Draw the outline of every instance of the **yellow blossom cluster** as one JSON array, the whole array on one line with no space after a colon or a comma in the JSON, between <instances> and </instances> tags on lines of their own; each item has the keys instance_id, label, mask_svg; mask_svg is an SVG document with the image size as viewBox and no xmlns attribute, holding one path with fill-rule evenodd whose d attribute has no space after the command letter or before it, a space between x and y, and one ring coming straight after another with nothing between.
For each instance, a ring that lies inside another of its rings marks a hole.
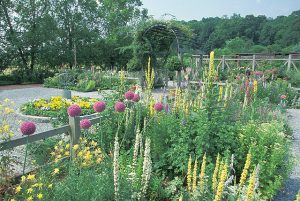
<instances>
[{"instance_id":1,"label":"yellow blossom cluster","mask_svg":"<svg viewBox=\"0 0 300 201\"><path fill-rule=\"evenodd\" d=\"M98 100L94 99L84 98L76 96L72 97L72 99L71 100L63 98L64 97L58 96L54 96L49 99L49 100L41 98L39 99L34 100L32 104L35 108L43 110L49 110L56 111L61 109L62 108L66 108L73 104L77 104L78 105L83 109L88 109L92 108L92 105Z\"/></svg>"},{"instance_id":2,"label":"yellow blossom cluster","mask_svg":"<svg viewBox=\"0 0 300 201\"><path fill-rule=\"evenodd\" d=\"M23 175L20 182L14 189L14 194L12 198L10 199L11 201L20 200L32 201L35 200L41 200L43 199L45 194L49 194L49 191L52 191L53 187L53 182L45 182L43 178L36 178L36 174L29 174L27 175Z\"/></svg>"},{"instance_id":3,"label":"yellow blossom cluster","mask_svg":"<svg viewBox=\"0 0 300 201\"><path fill-rule=\"evenodd\" d=\"M9 99L5 99L2 103L0 100L0 140L7 140L13 137L14 136L14 132L11 129L11 125L7 123L9 122L7 120L8 116L14 112L14 108L13 110L12 107L14 104L14 102Z\"/></svg>"},{"instance_id":4,"label":"yellow blossom cluster","mask_svg":"<svg viewBox=\"0 0 300 201\"><path fill-rule=\"evenodd\" d=\"M83 167L90 167L94 165L100 164L102 162L103 158L102 150L98 147L98 143L94 141L87 141L87 139L83 138L81 138L79 144L76 144L72 146L68 143L61 140L54 147L54 151L50 153L51 155L51 159L54 163L58 163L59 162L64 158L69 157L71 156L72 160L76 167L82 168ZM54 170L53 174L58 174L59 172L58 170Z\"/></svg>"}]
</instances>

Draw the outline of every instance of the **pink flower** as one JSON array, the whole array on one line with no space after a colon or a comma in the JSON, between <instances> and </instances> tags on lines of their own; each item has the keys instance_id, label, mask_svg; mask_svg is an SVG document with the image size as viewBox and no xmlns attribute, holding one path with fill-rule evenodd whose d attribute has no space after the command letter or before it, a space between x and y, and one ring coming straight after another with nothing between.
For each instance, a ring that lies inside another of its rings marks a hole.
<instances>
[{"instance_id":1,"label":"pink flower","mask_svg":"<svg viewBox=\"0 0 300 201\"><path fill-rule=\"evenodd\" d=\"M284 100L288 97L285 95L281 95L280 98Z\"/></svg>"},{"instance_id":2,"label":"pink flower","mask_svg":"<svg viewBox=\"0 0 300 201\"><path fill-rule=\"evenodd\" d=\"M91 126L92 125L90 120L88 119L82 119L80 122L80 128L85 129L89 129Z\"/></svg>"},{"instance_id":3,"label":"pink flower","mask_svg":"<svg viewBox=\"0 0 300 201\"><path fill-rule=\"evenodd\" d=\"M255 71L254 74L257 75L262 75L264 73L261 71Z\"/></svg>"},{"instance_id":4,"label":"pink flower","mask_svg":"<svg viewBox=\"0 0 300 201\"><path fill-rule=\"evenodd\" d=\"M134 94L134 96L132 100L132 101L137 102L141 99L140 98L139 94Z\"/></svg>"},{"instance_id":5,"label":"pink flower","mask_svg":"<svg viewBox=\"0 0 300 201\"><path fill-rule=\"evenodd\" d=\"M133 99L135 94L133 94L135 93L131 91L127 91L124 95L124 97L128 100L132 100Z\"/></svg>"},{"instance_id":6,"label":"pink flower","mask_svg":"<svg viewBox=\"0 0 300 201\"><path fill-rule=\"evenodd\" d=\"M124 103L122 102L116 102L115 105L115 111L120 112L124 112L124 111L126 107Z\"/></svg>"},{"instance_id":7,"label":"pink flower","mask_svg":"<svg viewBox=\"0 0 300 201\"><path fill-rule=\"evenodd\" d=\"M104 111L106 107L106 106L105 102L101 101L97 101L99 102L96 102L93 106L94 111L99 113Z\"/></svg>"},{"instance_id":8,"label":"pink flower","mask_svg":"<svg viewBox=\"0 0 300 201\"><path fill-rule=\"evenodd\" d=\"M154 106L154 110L158 112L162 111L163 109L163 104L159 102L157 103L155 103Z\"/></svg>"},{"instance_id":9,"label":"pink flower","mask_svg":"<svg viewBox=\"0 0 300 201\"><path fill-rule=\"evenodd\" d=\"M74 104L70 106L67 111L69 116L73 117L78 116L80 116L81 112L81 110L80 106L79 106L75 104Z\"/></svg>"},{"instance_id":10,"label":"pink flower","mask_svg":"<svg viewBox=\"0 0 300 201\"><path fill-rule=\"evenodd\" d=\"M24 135L29 135L33 134L36 130L36 126L33 122L27 121L28 122L23 122L20 127L21 133Z\"/></svg>"}]
</instances>

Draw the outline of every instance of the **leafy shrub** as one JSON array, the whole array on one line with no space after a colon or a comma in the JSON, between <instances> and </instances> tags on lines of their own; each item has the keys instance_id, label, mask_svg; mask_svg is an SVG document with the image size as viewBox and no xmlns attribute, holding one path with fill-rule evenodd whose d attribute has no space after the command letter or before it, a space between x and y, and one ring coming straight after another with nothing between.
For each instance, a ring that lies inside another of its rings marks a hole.
<instances>
[{"instance_id":1,"label":"leafy shrub","mask_svg":"<svg viewBox=\"0 0 300 201\"><path fill-rule=\"evenodd\" d=\"M276 121L271 121L273 122L260 124L253 122L251 122L246 125L242 126L239 135L237 142L238 146L236 150L236 156L239 157L245 155L248 151L250 147L253 158L252 156L253 164L259 164L261 168L259 177L260 179L260 188L262 193L266 198L270 198L275 195L280 188L284 180L288 175L291 167L289 149L290 142L285 132L284 124ZM243 167L238 165L237 171L240 172ZM239 158L238 161L244 161L244 158ZM237 164L243 164L242 162Z\"/></svg>"}]
</instances>

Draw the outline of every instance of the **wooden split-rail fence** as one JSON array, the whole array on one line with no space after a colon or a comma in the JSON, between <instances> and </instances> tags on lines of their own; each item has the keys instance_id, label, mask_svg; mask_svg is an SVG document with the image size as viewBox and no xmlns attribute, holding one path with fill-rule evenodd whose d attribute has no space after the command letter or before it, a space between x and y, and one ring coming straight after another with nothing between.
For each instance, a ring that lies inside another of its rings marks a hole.
<instances>
[{"instance_id":1,"label":"wooden split-rail fence","mask_svg":"<svg viewBox=\"0 0 300 201\"><path fill-rule=\"evenodd\" d=\"M236 66L233 66L232 62L236 64L237 68L241 66L241 62L247 62L246 67L250 68L253 71L255 71L261 61L276 62L282 62L283 66L287 66L287 71L289 71L293 68L297 71L299 71L300 55L299 53L292 53L287 55L265 54L247 54L227 55L223 55L219 58L214 58L216 64L217 62L217 70L225 70L225 68L230 69L234 68ZM209 62L209 55L192 55L191 58L191 62L195 64L196 68L196 69L201 68L202 65ZM231 62L231 64L228 63Z\"/></svg>"},{"instance_id":2,"label":"wooden split-rail fence","mask_svg":"<svg viewBox=\"0 0 300 201\"><path fill-rule=\"evenodd\" d=\"M47 131L41 132L27 136L23 136L15 137L9 140L0 142L0 151L2 151L14 148L18 146L25 145L27 142L30 143L52 137L58 135L62 134L67 133L70 135L70 142L72 145L80 143L79 142L81 134L80 121L81 119L86 118L90 119L90 120L93 126L94 125L98 123L100 123L100 118L104 118L102 117L94 117L94 115L85 115L87 116L82 116L70 117L69 115L69 123L68 125L64 125Z\"/></svg>"}]
</instances>

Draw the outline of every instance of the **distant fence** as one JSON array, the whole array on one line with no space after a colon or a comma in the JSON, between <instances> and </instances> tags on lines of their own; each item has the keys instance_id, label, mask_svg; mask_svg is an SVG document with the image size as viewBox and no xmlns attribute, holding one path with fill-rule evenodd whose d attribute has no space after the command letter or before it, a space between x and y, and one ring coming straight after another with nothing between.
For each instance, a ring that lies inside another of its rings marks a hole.
<instances>
[{"instance_id":1,"label":"distant fence","mask_svg":"<svg viewBox=\"0 0 300 201\"><path fill-rule=\"evenodd\" d=\"M258 65L259 65L258 61L267 61L271 62L274 61L279 61L283 62L283 66L287 66L287 71L289 71L293 68L298 71L299 70L295 63L296 62L300 62L300 54L298 54L294 53L294 54L285 55L281 55L257 54L250 54L224 55L220 58L215 58L215 61L219 61L217 67L217 69L225 70L225 68L231 69L233 66L228 64L229 61L233 61L236 63L237 67L240 67L240 63L243 62L248 62L248 66L246 67L252 68L253 72ZM200 68L203 64L203 62L209 62L209 55L192 55L191 59L193 63L195 63L196 68Z\"/></svg>"},{"instance_id":2,"label":"distant fence","mask_svg":"<svg viewBox=\"0 0 300 201\"><path fill-rule=\"evenodd\" d=\"M70 140L71 144L75 144L79 143L80 138L81 134L80 124L80 120L84 118L89 118L93 116L89 115L88 115L86 116L69 117L69 125L66 125L46 131L27 136L22 136L13 138L10 140L0 142L0 151L4 151L5 150L14 148L18 146L24 145L27 143L27 139L29 143L41 140L65 133L69 133L70 137ZM96 124L100 122L100 118L104 118L102 117L98 117L94 118L89 119L91 120L92 125Z\"/></svg>"}]
</instances>

